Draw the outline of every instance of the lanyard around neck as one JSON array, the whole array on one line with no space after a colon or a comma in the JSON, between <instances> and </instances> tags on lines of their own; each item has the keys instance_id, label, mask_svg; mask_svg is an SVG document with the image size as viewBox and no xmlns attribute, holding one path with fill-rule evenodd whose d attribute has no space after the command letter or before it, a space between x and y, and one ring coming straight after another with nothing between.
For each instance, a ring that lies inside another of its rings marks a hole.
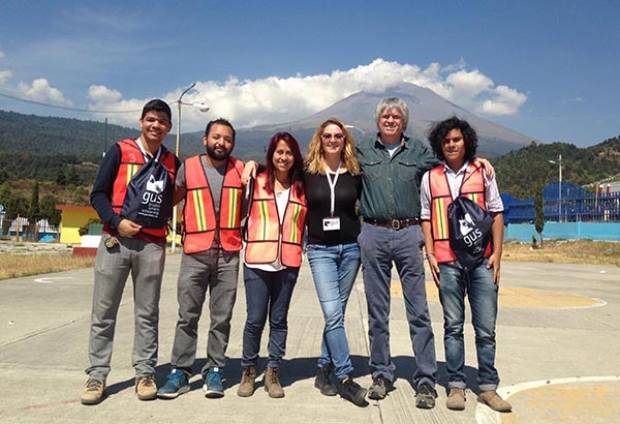
<instances>
[{"instance_id":1,"label":"lanyard around neck","mask_svg":"<svg viewBox=\"0 0 620 424\"><path fill-rule=\"evenodd\" d=\"M335 209L335 189L340 172L342 161L340 161L337 169L336 174L333 180L330 175L330 169L326 164L325 169L326 175L330 189L330 216L334 217Z\"/></svg>"}]
</instances>

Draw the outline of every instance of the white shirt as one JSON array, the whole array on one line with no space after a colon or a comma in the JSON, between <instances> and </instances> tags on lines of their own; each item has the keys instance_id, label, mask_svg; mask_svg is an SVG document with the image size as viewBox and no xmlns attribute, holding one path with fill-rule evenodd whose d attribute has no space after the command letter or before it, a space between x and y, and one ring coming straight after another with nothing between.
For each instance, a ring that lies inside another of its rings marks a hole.
<instances>
[{"instance_id":1,"label":"white shirt","mask_svg":"<svg viewBox=\"0 0 620 424\"><path fill-rule=\"evenodd\" d=\"M485 199L486 209L490 212L502 212L504 208L495 178L490 179L483 170L483 178L485 189ZM426 171L422 178L420 198L421 206L420 220L431 220L431 205L430 182L430 171ZM465 172L470 162L466 161L462 167L456 172L444 163L445 172L450 190L453 198L458 197Z\"/></svg>"},{"instance_id":2,"label":"white shirt","mask_svg":"<svg viewBox=\"0 0 620 424\"><path fill-rule=\"evenodd\" d=\"M276 192L276 202L279 218L279 223L282 224L284 219L285 210L287 205L290 193L290 186L289 188L280 192ZM248 264L246 261L245 265L250 268L257 269L270 272L276 272L286 268L281 262L279 255L276 260L270 264ZM281 253L281 240L282 234L280 234L280 238L278 244L278 249Z\"/></svg>"}]
</instances>

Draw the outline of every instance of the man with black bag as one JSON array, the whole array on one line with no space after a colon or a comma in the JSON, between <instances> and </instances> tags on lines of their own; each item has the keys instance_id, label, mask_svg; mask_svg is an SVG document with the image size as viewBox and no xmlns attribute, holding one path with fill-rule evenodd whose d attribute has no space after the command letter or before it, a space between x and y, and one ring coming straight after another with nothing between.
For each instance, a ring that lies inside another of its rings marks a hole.
<instances>
[{"instance_id":1,"label":"man with black bag","mask_svg":"<svg viewBox=\"0 0 620 424\"><path fill-rule=\"evenodd\" d=\"M167 232L167 222L171 214L173 203L174 182L179 164L178 158L161 145L172 127L170 107L163 100L155 99L145 104L139 122L142 135L137 139L125 139L116 143L109 149L100 165L91 195L91 203L104 224L102 239L97 250L89 347L90 367L85 371L89 375L81 400L82 404L90 405L99 403L104 397L106 378L109 373L116 319L126 281L131 272L134 288L133 292L134 304L135 331L132 361L136 374L135 391L140 400L156 399L155 366L157 362L159 303L165 256L165 244Z\"/></svg>"},{"instance_id":2,"label":"man with black bag","mask_svg":"<svg viewBox=\"0 0 620 424\"><path fill-rule=\"evenodd\" d=\"M499 376L494 364L496 346L495 335L503 235L503 207L495 178L488 177L477 164L473 163L478 141L475 130L465 121L453 117L436 124L430 131L429 140L434 153L444 162L424 174L421 185L421 217L428 262L435 282L438 288L444 315L444 340L449 393L446 405L450 410L465 410L465 390L463 326L465 313L464 298L468 295L472 313L478 364L478 384L480 391L478 401L499 412L509 412L512 406L497 394L496 389L499 383Z\"/></svg>"}]
</instances>

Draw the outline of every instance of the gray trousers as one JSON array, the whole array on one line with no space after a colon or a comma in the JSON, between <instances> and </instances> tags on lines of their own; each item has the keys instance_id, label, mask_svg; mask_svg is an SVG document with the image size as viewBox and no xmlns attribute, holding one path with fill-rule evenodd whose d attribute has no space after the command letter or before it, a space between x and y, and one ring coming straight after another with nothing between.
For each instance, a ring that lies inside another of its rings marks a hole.
<instances>
[{"instance_id":1,"label":"gray trousers","mask_svg":"<svg viewBox=\"0 0 620 424\"><path fill-rule=\"evenodd\" d=\"M104 244L105 234L98 248L96 259L89 348L90 367L85 371L93 379L105 380L110 371L110 367L117 314L126 282L130 272L133 281L134 320L135 325L132 362L137 377L154 374L157 361L158 345L158 328L160 292L165 258L165 245L148 242L133 238L117 237L120 243L108 250Z\"/></svg>"},{"instance_id":2,"label":"gray trousers","mask_svg":"<svg viewBox=\"0 0 620 424\"><path fill-rule=\"evenodd\" d=\"M416 367L413 377L413 387L417 390L422 383L427 383L434 387L436 381L437 367L433 333L426 295L424 267L421 249L423 238L420 227L417 225L398 230L390 229L364 223L358 239L361 250L363 277L368 308L370 349L370 364L373 378L382 376L392 383L395 378L395 365L391 359L389 341L390 291L392 262L396 265L403 292L410 336L416 360Z\"/></svg>"},{"instance_id":3,"label":"gray trousers","mask_svg":"<svg viewBox=\"0 0 620 424\"><path fill-rule=\"evenodd\" d=\"M171 365L176 368L180 368L190 373L196 357L198 330L198 325L207 291L209 291L209 303L210 325L207 343L207 361L202 371L203 375L211 367L225 367L225 356L231 327L230 323L236 298L239 267L239 252L227 252L217 248L213 248L207 251L189 255L183 254L178 281L178 296L179 312L171 358Z\"/></svg>"}]
</instances>

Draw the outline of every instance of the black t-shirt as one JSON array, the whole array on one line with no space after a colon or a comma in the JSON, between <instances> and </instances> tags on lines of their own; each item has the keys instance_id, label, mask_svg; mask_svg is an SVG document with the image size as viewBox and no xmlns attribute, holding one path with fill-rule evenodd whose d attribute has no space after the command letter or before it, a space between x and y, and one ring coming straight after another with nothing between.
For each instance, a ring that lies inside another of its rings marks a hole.
<instances>
[{"instance_id":1,"label":"black t-shirt","mask_svg":"<svg viewBox=\"0 0 620 424\"><path fill-rule=\"evenodd\" d=\"M335 216L340 218L340 230L323 231L323 219L330 216L330 188L326 175L312 174L304 172L304 185L308 206L307 222L308 226L308 244L332 245L356 242L360 229L360 222L356 210L356 204L360 196L362 184L361 176L354 176L347 172L339 175L335 189ZM332 173L332 179L336 176Z\"/></svg>"}]
</instances>

